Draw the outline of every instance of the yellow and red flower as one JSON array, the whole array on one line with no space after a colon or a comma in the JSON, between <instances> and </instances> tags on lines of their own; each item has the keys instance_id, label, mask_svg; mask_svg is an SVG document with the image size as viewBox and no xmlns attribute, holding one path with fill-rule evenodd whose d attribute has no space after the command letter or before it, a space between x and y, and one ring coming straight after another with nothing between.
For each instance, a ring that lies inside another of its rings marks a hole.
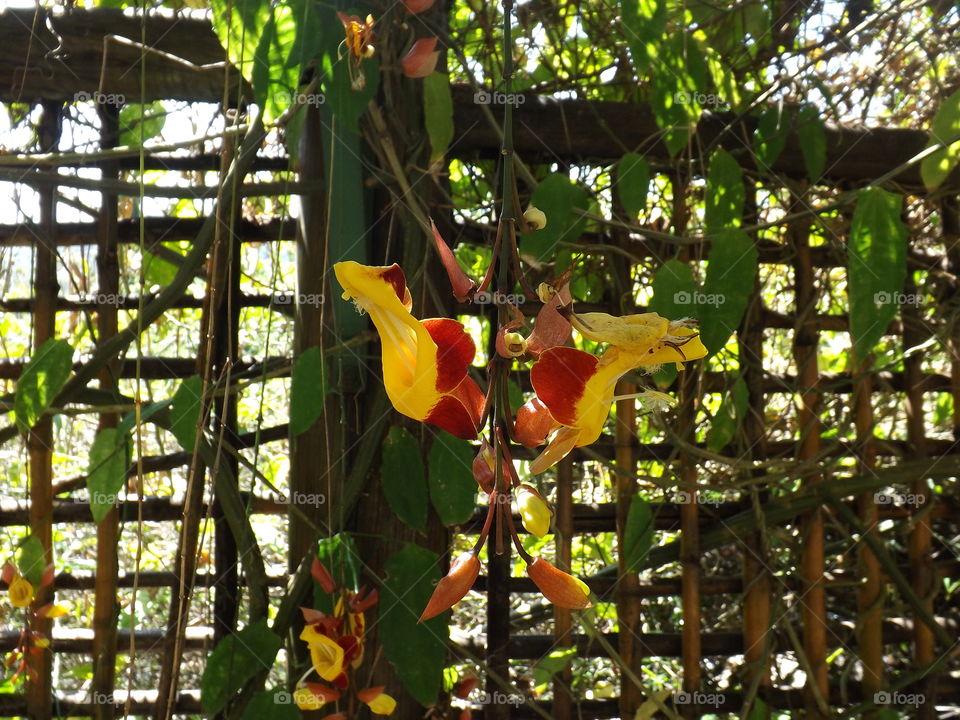
<instances>
[{"instance_id":1,"label":"yellow and red flower","mask_svg":"<svg viewBox=\"0 0 960 720\"><path fill-rule=\"evenodd\" d=\"M475 344L460 323L446 318L418 320L411 315L411 297L400 266L373 267L346 260L334 266L335 273L348 298L369 314L381 337L384 384L393 406L401 413L416 420L436 425L463 439L476 438L484 404L484 395L467 372L475 353Z\"/></svg>"},{"instance_id":2,"label":"yellow and red flower","mask_svg":"<svg viewBox=\"0 0 960 720\"><path fill-rule=\"evenodd\" d=\"M531 380L538 402L528 404L524 412L518 415L518 433L527 444L536 444L543 436L552 434L547 448L531 465L531 472L536 473L546 470L574 448L591 444L600 436L611 406L617 381L626 373L637 368L652 370L665 363L679 363L704 357L707 352L696 331L684 320L672 322L654 313L618 317L602 313L570 314L571 323L585 338L610 344L600 357L571 347L552 347L541 353L538 362L531 368ZM544 416L547 412L553 424ZM544 435L543 429L552 426Z\"/></svg>"},{"instance_id":3,"label":"yellow and red flower","mask_svg":"<svg viewBox=\"0 0 960 720\"><path fill-rule=\"evenodd\" d=\"M392 714L396 707L396 701L389 695L383 692L385 686L377 686L368 688L357 693L358 699L367 704L373 714L382 715L388 715Z\"/></svg>"}]
</instances>

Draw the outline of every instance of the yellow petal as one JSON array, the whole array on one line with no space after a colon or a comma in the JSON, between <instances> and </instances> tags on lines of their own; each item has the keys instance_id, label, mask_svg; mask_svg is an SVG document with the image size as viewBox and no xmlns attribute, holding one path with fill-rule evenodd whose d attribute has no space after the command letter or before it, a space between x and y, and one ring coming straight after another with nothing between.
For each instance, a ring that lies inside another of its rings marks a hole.
<instances>
[{"instance_id":1,"label":"yellow petal","mask_svg":"<svg viewBox=\"0 0 960 720\"><path fill-rule=\"evenodd\" d=\"M293 695L294 702L300 710L319 710L325 703L323 699L305 687L296 690Z\"/></svg>"},{"instance_id":2,"label":"yellow petal","mask_svg":"<svg viewBox=\"0 0 960 720\"><path fill-rule=\"evenodd\" d=\"M67 610L61 606L57 605L51 605L43 612L43 616L47 618L52 619L58 618L64 616L68 614Z\"/></svg>"},{"instance_id":3,"label":"yellow petal","mask_svg":"<svg viewBox=\"0 0 960 720\"><path fill-rule=\"evenodd\" d=\"M329 682L333 681L344 671L344 653L342 647L329 638L318 634L318 640L309 643L312 665L320 677Z\"/></svg>"},{"instance_id":4,"label":"yellow petal","mask_svg":"<svg viewBox=\"0 0 960 720\"><path fill-rule=\"evenodd\" d=\"M365 266L352 261L334 264L334 271L347 296L370 315L381 339L384 383L389 398L396 409L403 414L420 421L427 417L440 399L437 389L437 346L424 326L410 314L409 290L398 266L382 267ZM403 301L397 294L401 286L403 290Z\"/></svg>"},{"instance_id":5,"label":"yellow petal","mask_svg":"<svg viewBox=\"0 0 960 720\"><path fill-rule=\"evenodd\" d=\"M667 334L671 322L655 313L637 314L619 317L599 312L571 315L571 323L583 336L596 341L609 343L633 352L645 352Z\"/></svg>"},{"instance_id":6,"label":"yellow petal","mask_svg":"<svg viewBox=\"0 0 960 720\"><path fill-rule=\"evenodd\" d=\"M34 598L34 590L32 584L23 577L18 575L12 582L9 587L8 592L11 604L15 607L26 607L30 605Z\"/></svg>"},{"instance_id":7,"label":"yellow petal","mask_svg":"<svg viewBox=\"0 0 960 720\"><path fill-rule=\"evenodd\" d=\"M367 703L373 713L380 715L389 715L393 713L396 707L396 702L392 697L385 693L381 693Z\"/></svg>"}]
</instances>

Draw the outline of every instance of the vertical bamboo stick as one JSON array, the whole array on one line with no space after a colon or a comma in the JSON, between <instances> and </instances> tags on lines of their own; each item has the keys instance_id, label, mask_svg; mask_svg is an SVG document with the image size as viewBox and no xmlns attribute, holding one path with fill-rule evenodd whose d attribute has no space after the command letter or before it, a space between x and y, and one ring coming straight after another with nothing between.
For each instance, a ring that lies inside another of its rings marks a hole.
<instances>
[{"instance_id":1,"label":"vertical bamboo stick","mask_svg":"<svg viewBox=\"0 0 960 720\"><path fill-rule=\"evenodd\" d=\"M882 588L882 576L877 558L865 543L861 541L858 553L860 584L858 591L858 644L863 676L862 684L863 698L868 699L883 689L884 678L882 625L883 617ZM857 474L866 474L875 468L876 451L872 430L874 421L871 403L872 382L868 360L855 365L856 384L854 394L855 422L857 433ZM858 496L858 510L861 521L867 532L877 535L878 511L874 493L868 492ZM871 711L864 716L871 719L878 713Z\"/></svg>"},{"instance_id":2,"label":"vertical bamboo stick","mask_svg":"<svg viewBox=\"0 0 960 720\"><path fill-rule=\"evenodd\" d=\"M196 578L200 526L207 475L198 453L194 451L190 464L175 567L179 582L173 593L164 640L157 703L154 709L154 720L168 720L173 715L179 683L181 654ZM200 340L196 368L202 380L202 392L206 395L213 378L216 354L215 340L217 327L216 316L221 297L226 294L224 264L232 238L227 230L234 209L218 201L216 209L218 220L207 264L207 284L201 317ZM200 411L200 423L205 426L209 418L210 402L203 399Z\"/></svg>"},{"instance_id":3,"label":"vertical bamboo stick","mask_svg":"<svg viewBox=\"0 0 960 720\"><path fill-rule=\"evenodd\" d=\"M210 276L218 278L212 285L219 293L212 297L212 373L215 378L229 378L231 363L237 359L239 346L241 248L239 238L234 229L239 221L239 202L235 201L234 207L224 208L225 227L222 236L223 250L214 254L217 264ZM239 588L237 544L227 523L220 502L219 495L215 492L212 515L215 524L214 535L214 589L213 612L214 642L218 642L236 630ZM234 447L237 434L237 394L229 394L212 405L213 431L215 437L223 437ZM226 176L236 149L236 136L226 136L222 139L221 176ZM218 451L218 462L225 465L235 480L239 479L239 461L234 455Z\"/></svg>"},{"instance_id":4,"label":"vertical bamboo stick","mask_svg":"<svg viewBox=\"0 0 960 720\"><path fill-rule=\"evenodd\" d=\"M334 455L330 452L325 419L321 419L303 433L290 439L290 493L324 493L329 500L319 521L327 523L332 519L329 514L336 505L333 493L339 484L340 473L332 469ZM326 267L328 210L323 192L315 191L300 195L301 212L297 238L296 272L298 293L334 298L326 287ZM323 130L318 109L312 105L300 109L304 116L299 152L299 179L306 181L321 181L325 178L324 169ZM324 347L325 329L329 332L331 318L329 307L336 304L310 305L298 303L294 320L293 351L296 357L312 347ZM288 511L288 568L293 572L303 556L315 550L315 530L296 513ZM296 668L309 661L309 653L303 642L288 643L287 651L291 657L288 679L292 684L295 680ZM337 396L334 392L326 395L326 412L330 413ZM302 628L302 618L296 617L291 636L298 637Z\"/></svg>"},{"instance_id":5,"label":"vertical bamboo stick","mask_svg":"<svg viewBox=\"0 0 960 720\"><path fill-rule=\"evenodd\" d=\"M624 544L624 535L629 508L637 489L634 441L636 430L636 413L635 400L631 398L617 401L615 426L617 515L618 570L619 569L616 598L617 606L619 653L625 666L636 676L640 676L639 662L641 658L638 640L641 624L641 601L639 595L639 575L634 571L627 572ZM630 681L626 673L621 672L620 709L622 717L633 717L643 700L642 690ZM634 383L621 381L616 391L618 395L630 395L638 390Z\"/></svg>"},{"instance_id":6,"label":"vertical bamboo stick","mask_svg":"<svg viewBox=\"0 0 960 720\"><path fill-rule=\"evenodd\" d=\"M818 365L818 335L815 324L816 314L816 294L813 268L809 243L809 221L790 223L788 232L796 251L795 274L797 324L794 345L794 354L798 372L800 403L798 411L799 440L796 455L800 461L808 461L819 453L821 426L818 414L820 399ZM806 515L801 523L800 536L802 549L800 563L801 594L799 598L803 623L803 646L813 674L808 680L805 694L808 714L811 720L822 716L816 699L817 691L826 698L829 689L826 663L826 617L823 581L824 569L824 536L823 517L819 508ZM791 213L805 206L799 197L792 193ZM806 477L805 484L813 484L823 480L819 473Z\"/></svg>"},{"instance_id":7,"label":"vertical bamboo stick","mask_svg":"<svg viewBox=\"0 0 960 720\"><path fill-rule=\"evenodd\" d=\"M509 541L503 543L503 552L498 555L495 549L496 541L492 538L487 547L488 556L487 613L487 653L485 661L491 671L486 680L486 690L489 697L496 697L504 691L496 678L502 678L509 681L511 677L509 662L508 646L510 638L510 599L509 580L511 573L511 545ZM507 720L510 716L511 706L505 703L491 702L484 706L484 720Z\"/></svg>"},{"instance_id":8,"label":"vertical bamboo stick","mask_svg":"<svg viewBox=\"0 0 960 720\"><path fill-rule=\"evenodd\" d=\"M573 464L569 455L557 465L557 507L556 526L559 533L556 547L558 567L568 569L572 560L573 517ZM574 716L573 709L573 700L570 688L572 680L572 669L568 666L555 675L553 685L554 696L551 711L554 720L572 720ZM569 647L573 645L572 611L554 605L554 644L558 647Z\"/></svg>"},{"instance_id":9,"label":"vertical bamboo stick","mask_svg":"<svg viewBox=\"0 0 960 720\"><path fill-rule=\"evenodd\" d=\"M119 608L117 594L118 562L117 547L119 532L119 510L115 505L97 525L97 567L95 581L93 630L93 715L96 720L113 720L115 711L113 701L117 647L116 633ZM97 272L99 294L114 298L119 296L119 275L117 221L118 217L117 196L103 193L98 228ZM118 109L113 105L99 104L98 111L101 124L101 149L113 148L117 143L119 130ZM118 332L118 307L112 304L98 304L98 342L104 342ZM110 391L117 391L117 361L109 364L100 374L100 388ZM119 418L116 413L102 413L99 422L99 429L115 427ZM101 165L104 178L115 179L118 175L117 163L108 161Z\"/></svg>"},{"instance_id":10,"label":"vertical bamboo stick","mask_svg":"<svg viewBox=\"0 0 960 720\"><path fill-rule=\"evenodd\" d=\"M681 603L683 622L681 633L681 658L683 673L683 691L690 693L700 691L702 650L701 645L701 620L699 514L697 491L697 474L696 459L681 451L679 472L682 488L680 507L681 545L680 551L681 573ZM679 389L678 432L683 439L692 442L696 417L697 375L692 372L684 372L679 377ZM686 198L687 182L680 172L672 178L672 222L675 234L682 235L690 218ZM700 717L700 710L694 702L683 706L683 716L690 718Z\"/></svg>"},{"instance_id":11,"label":"vertical bamboo stick","mask_svg":"<svg viewBox=\"0 0 960 720\"><path fill-rule=\"evenodd\" d=\"M744 652L746 667L745 686L749 687L755 681L760 685L760 696L771 685L770 662L767 647L770 641L771 601L771 578L764 538L761 533L752 533L745 537L742 574L744 591L743 611ZM752 296L738 332L738 352L739 362L748 391L747 415L741 427L747 454L755 460L766 459L765 398L763 387L763 327L760 315L762 308L758 274ZM756 189L752 180L746 180L744 224L751 225L757 222ZM768 493L761 491L757 501L762 502Z\"/></svg>"},{"instance_id":12,"label":"vertical bamboo stick","mask_svg":"<svg viewBox=\"0 0 960 720\"><path fill-rule=\"evenodd\" d=\"M56 272L56 207L57 187L51 186L40 191L40 227L37 235L34 283L34 352L56 333L56 301L59 291ZM30 526L32 535L40 541L44 550L44 565L53 562L52 539L52 475L53 436L52 421L49 416L40 419L29 432L27 438L30 484ZM27 711L32 720L49 720L52 710L52 652L50 646L26 653L29 681L27 685ZM43 152L55 152L60 138L61 103L46 100L43 104L39 128L40 145ZM32 632L49 637L52 626L51 620L32 617L29 624ZM53 588L39 588L32 607L39 607L53 599Z\"/></svg>"}]
</instances>

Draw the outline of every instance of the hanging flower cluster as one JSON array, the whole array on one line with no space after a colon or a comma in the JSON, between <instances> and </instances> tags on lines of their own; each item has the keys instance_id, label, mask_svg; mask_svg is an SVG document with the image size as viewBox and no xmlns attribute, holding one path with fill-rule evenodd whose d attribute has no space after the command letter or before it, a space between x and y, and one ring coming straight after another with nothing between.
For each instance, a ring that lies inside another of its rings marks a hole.
<instances>
[{"instance_id":1,"label":"hanging flower cluster","mask_svg":"<svg viewBox=\"0 0 960 720\"><path fill-rule=\"evenodd\" d=\"M39 607L32 608L36 595L34 585L21 574L14 563L6 562L3 566L0 578L8 587L7 594L10 604L15 608L24 609L35 618L53 619L67 615L67 610L61 606L49 602ZM43 634L26 627L21 632L16 647L6 656L5 665L9 668L16 666L16 670L9 682L15 682L23 672L32 672L26 661L28 654L40 653L50 645L50 639ZM45 569L38 586L42 588L51 586L56 572L52 564Z\"/></svg>"},{"instance_id":2,"label":"hanging flower cluster","mask_svg":"<svg viewBox=\"0 0 960 720\"><path fill-rule=\"evenodd\" d=\"M470 590L480 571L478 556L496 520L497 551L502 549L504 528L527 565L527 573L548 600L561 607L579 609L591 606L587 585L541 558L529 556L520 542L509 507L515 501L524 529L540 538L550 530L552 510L535 488L519 479L510 446L544 447L529 466L530 474L541 474L576 448L594 443L603 431L619 378L635 369L651 373L665 363L680 363L704 357L707 352L691 320L668 320L653 312L619 317L603 313L576 313L573 309L568 272L532 292L520 270L514 223L501 220L491 264L480 284L468 277L435 227L433 232L439 256L451 281L454 296L461 302L470 301L480 292L494 298L500 312L495 355L488 367L488 390L484 393L468 373L475 354L475 345L460 323L447 318L418 319L411 313L412 299L400 266L369 267L352 261L337 263L333 268L347 298L370 316L381 338L384 387L395 409L410 418L442 428L459 438L481 441L472 469L476 480L489 499L488 513L475 548L457 558L436 588L420 619L427 620L450 608ZM514 415L507 401L506 380L514 361L531 361L530 379L535 394ZM527 322L517 306L509 301L516 286L542 303L531 331L525 332ZM580 336L606 346L598 356L566 345L574 328ZM547 223L541 211L531 207L524 215L521 230L530 231ZM673 402L670 397L655 391L646 391L633 396L652 406ZM501 286L487 294L496 267ZM503 243L505 224L510 243Z\"/></svg>"},{"instance_id":3,"label":"hanging flower cluster","mask_svg":"<svg viewBox=\"0 0 960 720\"><path fill-rule=\"evenodd\" d=\"M306 624L300 636L310 649L311 667L298 683L292 698L301 710L318 710L330 703L346 702L348 715L338 711L326 716L326 720L333 720L353 716L357 701L366 704L375 715L390 715L394 710L397 702L379 686L356 691L352 697L347 695L351 685L351 675L361 664L364 654L364 638L366 627L365 612L377 603L378 591L362 589L358 594L340 587L320 560L315 558L312 567L312 575L325 593L332 596L334 608L332 616L311 608L301 608ZM315 673L323 682L306 680Z\"/></svg>"}]
</instances>

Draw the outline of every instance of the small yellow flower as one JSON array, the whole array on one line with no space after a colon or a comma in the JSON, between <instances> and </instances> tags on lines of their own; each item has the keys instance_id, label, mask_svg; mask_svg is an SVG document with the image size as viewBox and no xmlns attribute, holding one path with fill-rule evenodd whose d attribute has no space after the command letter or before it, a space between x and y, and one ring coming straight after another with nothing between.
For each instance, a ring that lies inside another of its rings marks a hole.
<instances>
[{"instance_id":1,"label":"small yellow flower","mask_svg":"<svg viewBox=\"0 0 960 720\"><path fill-rule=\"evenodd\" d=\"M40 617L51 619L59 618L66 615L68 611L62 606L52 604L48 604L38 610L37 613Z\"/></svg>"},{"instance_id":2,"label":"small yellow flower","mask_svg":"<svg viewBox=\"0 0 960 720\"><path fill-rule=\"evenodd\" d=\"M367 704L373 713L379 715L389 715L393 713L396 707L396 701L390 696L383 692L383 686L377 686L368 688L357 693L357 697L363 702Z\"/></svg>"},{"instance_id":3,"label":"small yellow flower","mask_svg":"<svg viewBox=\"0 0 960 720\"><path fill-rule=\"evenodd\" d=\"M18 574L10 584L8 592L12 605L16 607L26 607L30 605L34 598L34 590L32 584L27 580Z\"/></svg>"},{"instance_id":4,"label":"small yellow flower","mask_svg":"<svg viewBox=\"0 0 960 720\"><path fill-rule=\"evenodd\" d=\"M298 708L305 711L312 710L319 710L325 703L324 699L315 694L305 687L296 690L293 695L294 701Z\"/></svg>"},{"instance_id":5,"label":"small yellow flower","mask_svg":"<svg viewBox=\"0 0 960 720\"><path fill-rule=\"evenodd\" d=\"M315 630L312 626L306 626L300 635L300 639L306 641L310 650L312 663L314 668L322 679L332 683L344 670L344 652L342 647L331 639Z\"/></svg>"}]
</instances>

